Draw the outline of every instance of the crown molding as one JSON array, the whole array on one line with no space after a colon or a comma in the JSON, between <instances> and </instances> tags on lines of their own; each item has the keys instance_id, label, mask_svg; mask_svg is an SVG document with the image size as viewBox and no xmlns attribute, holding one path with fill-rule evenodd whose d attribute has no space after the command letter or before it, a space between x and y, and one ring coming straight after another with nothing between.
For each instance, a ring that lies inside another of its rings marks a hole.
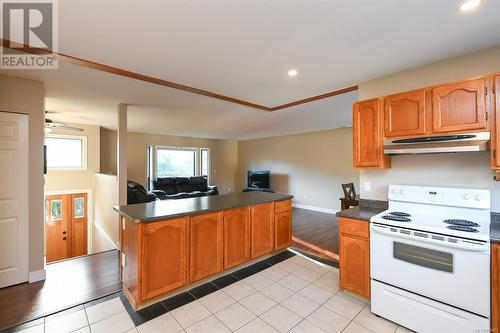
<instances>
[{"instance_id":1,"label":"crown molding","mask_svg":"<svg viewBox=\"0 0 500 333\"><path fill-rule=\"evenodd\" d=\"M340 89L314 96L272 107L228 96L202 89L150 76L120 68L88 60L59 52L55 52L45 49L31 47L28 45L0 38L1 46L8 48L14 49L31 54L55 54L61 60L84 67L141 81L204 96L217 99L236 104L242 105L248 107L271 112L315 101L358 90L358 86L356 85Z\"/></svg>"}]
</instances>

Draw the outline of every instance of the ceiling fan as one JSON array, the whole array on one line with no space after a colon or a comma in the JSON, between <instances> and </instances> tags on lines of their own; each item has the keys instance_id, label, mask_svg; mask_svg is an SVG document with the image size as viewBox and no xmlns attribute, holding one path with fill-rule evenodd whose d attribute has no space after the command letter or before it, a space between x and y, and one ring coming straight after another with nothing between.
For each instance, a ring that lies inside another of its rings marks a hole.
<instances>
[{"instance_id":1,"label":"ceiling fan","mask_svg":"<svg viewBox=\"0 0 500 333\"><path fill-rule=\"evenodd\" d=\"M47 132L49 133L54 129L68 130L73 131L77 131L81 132L84 130L81 128L79 128L66 125L65 123L55 121L51 120L53 119L45 118L45 127ZM56 113L49 111L45 111L46 114L52 113Z\"/></svg>"}]
</instances>

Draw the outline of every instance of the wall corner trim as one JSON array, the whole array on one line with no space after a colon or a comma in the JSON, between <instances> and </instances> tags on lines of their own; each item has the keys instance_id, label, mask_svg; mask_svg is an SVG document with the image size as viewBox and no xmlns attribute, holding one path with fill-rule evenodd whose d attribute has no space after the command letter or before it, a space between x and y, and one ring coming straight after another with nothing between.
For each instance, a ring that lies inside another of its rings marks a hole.
<instances>
[{"instance_id":1,"label":"wall corner trim","mask_svg":"<svg viewBox=\"0 0 500 333\"><path fill-rule=\"evenodd\" d=\"M29 272L29 277L28 282L31 283L32 283L45 280L46 278L46 270L44 269L42 270L41 270Z\"/></svg>"},{"instance_id":2,"label":"wall corner trim","mask_svg":"<svg viewBox=\"0 0 500 333\"><path fill-rule=\"evenodd\" d=\"M331 214L335 214L339 211L337 210L331 209L313 206L300 204L293 203L292 206L292 207L309 210L326 213Z\"/></svg>"}]
</instances>

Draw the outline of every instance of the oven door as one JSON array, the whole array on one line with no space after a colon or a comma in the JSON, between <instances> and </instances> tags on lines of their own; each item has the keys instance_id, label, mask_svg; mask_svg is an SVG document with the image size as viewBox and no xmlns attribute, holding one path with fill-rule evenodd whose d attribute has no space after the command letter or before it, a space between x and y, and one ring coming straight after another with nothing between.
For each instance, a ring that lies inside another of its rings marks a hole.
<instances>
[{"instance_id":1,"label":"oven door","mask_svg":"<svg viewBox=\"0 0 500 333\"><path fill-rule=\"evenodd\" d=\"M463 240L451 243L443 236L424 232L410 231L406 229L391 227L371 222L370 245L371 267L371 278L403 289L486 317L490 317L490 258L489 243Z\"/></svg>"}]
</instances>

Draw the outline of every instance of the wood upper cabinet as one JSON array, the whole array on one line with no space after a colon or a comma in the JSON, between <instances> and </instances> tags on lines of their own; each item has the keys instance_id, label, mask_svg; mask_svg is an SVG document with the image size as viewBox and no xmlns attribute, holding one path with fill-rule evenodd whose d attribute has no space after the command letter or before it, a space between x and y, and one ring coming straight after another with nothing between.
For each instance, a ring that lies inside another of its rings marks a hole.
<instances>
[{"instance_id":1,"label":"wood upper cabinet","mask_svg":"<svg viewBox=\"0 0 500 333\"><path fill-rule=\"evenodd\" d=\"M426 90L424 89L388 96L384 98L384 133L385 137L392 137L413 136L426 134L427 130L427 112Z\"/></svg>"},{"instance_id":2,"label":"wood upper cabinet","mask_svg":"<svg viewBox=\"0 0 500 333\"><path fill-rule=\"evenodd\" d=\"M369 222L343 218L339 218L340 244L340 256L339 260L340 274L340 287L344 289L364 297L370 298L370 253L369 230Z\"/></svg>"},{"instance_id":3,"label":"wood upper cabinet","mask_svg":"<svg viewBox=\"0 0 500 333\"><path fill-rule=\"evenodd\" d=\"M292 240L292 219L291 200L275 202L274 235L275 233L274 245L274 249L277 250L283 249L291 246Z\"/></svg>"},{"instance_id":4,"label":"wood upper cabinet","mask_svg":"<svg viewBox=\"0 0 500 333\"><path fill-rule=\"evenodd\" d=\"M500 244L497 243L492 244L491 253L491 296L492 294L491 303L491 332L500 332Z\"/></svg>"},{"instance_id":5,"label":"wood upper cabinet","mask_svg":"<svg viewBox=\"0 0 500 333\"><path fill-rule=\"evenodd\" d=\"M483 78L475 79L442 85L432 88L433 126L433 132L440 133L445 132L468 131L474 131L487 129L487 99L486 80Z\"/></svg>"},{"instance_id":6,"label":"wood upper cabinet","mask_svg":"<svg viewBox=\"0 0 500 333\"><path fill-rule=\"evenodd\" d=\"M272 252L274 248L274 202L251 206L251 258L253 259Z\"/></svg>"},{"instance_id":7,"label":"wood upper cabinet","mask_svg":"<svg viewBox=\"0 0 500 333\"><path fill-rule=\"evenodd\" d=\"M188 242L188 225L187 218L180 218L171 220L158 222L149 223L141 225L143 229L142 236L142 255L133 255L133 249L129 249L126 253L126 266L133 266L132 263L127 263L128 260L141 260L137 258L142 258L142 301L175 289L187 284L188 254L189 249ZM132 231L128 225L129 233Z\"/></svg>"},{"instance_id":8,"label":"wood upper cabinet","mask_svg":"<svg viewBox=\"0 0 500 333\"><path fill-rule=\"evenodd\" d=\"M493 89L494 93L491 99L491 103L494 114L494 122L492 125L492 167L495 169L500 169L500 115L500 74L493 77Z\"/></svg>"},{"instance_id":9,"label":"wood upper cabinet","mask_svg":"<svg viewBox=\"0 0 500 333\"><path fill-rule=\"evenodd\" d=\"M242 207L226 210L224 214L224 269L227 269L243 263L250 259L250 207Z\"/></svg>"},{"instance_id":10,"label":"wood upper cabinet","mask_svg":"<svg viewBox=\"0 0 500 333\"><path fill-rule=\"evenodd\" d=\"M390 163L389 157L383 155L383 140L381 128L381 114L380 101L376 99L369 100L355 103L353 107L353 165L356 167L380 167L378 168L388 167Z\"/></svg>"},{"instance_id":11,"label":"wood upper cabinet","mask_svg":"<svg viewBox=\"0 0 500 333\"><path fill-rule=\"evenodd\" d=\"M223 211L218 212L203 214L190 217L190 283L214 274L221 272L223 268Z\"/></svg>"}]
</instances>

